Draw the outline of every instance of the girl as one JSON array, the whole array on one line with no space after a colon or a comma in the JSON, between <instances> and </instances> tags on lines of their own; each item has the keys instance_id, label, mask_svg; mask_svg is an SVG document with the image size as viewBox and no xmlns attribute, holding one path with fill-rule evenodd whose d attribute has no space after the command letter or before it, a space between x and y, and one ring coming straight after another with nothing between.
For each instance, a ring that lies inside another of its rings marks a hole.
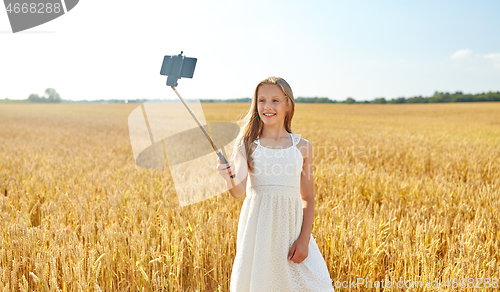
<instances>
[{"instance_id":1,"label":"girl","mask_svg":"<svg viewBox=\"0 0 500 292\"><path fill-rule=\"evenodd\" d=\"M300 138L299 134L292 133L291 126L295 103L292 91L289 85L284 79L277 77L269 77L258 84L255 90L250 110L242 122L242 130L236 141L232 159L235 163L217 164L217 170L226 180L229 191L235 199L247 194L242 206L238 225L236 255L233 265L230 286L230 292L262 291L334 291L326 264L311 233L314 211L314 182L312 174L313 148L310 142ZM231 186L228 169L235 175L235 188Z\"/></svg>"}]
</instances>

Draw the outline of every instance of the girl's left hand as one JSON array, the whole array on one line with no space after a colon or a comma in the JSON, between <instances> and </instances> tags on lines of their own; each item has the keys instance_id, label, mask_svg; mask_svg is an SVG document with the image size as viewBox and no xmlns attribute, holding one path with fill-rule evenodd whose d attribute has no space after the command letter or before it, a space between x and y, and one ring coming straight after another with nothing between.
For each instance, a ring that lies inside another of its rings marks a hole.
<instances>
[{"instance_id":1,"label":"girl's left hand","mask_svg":"<svg viewBox=\"0 0 500 292\"><path fill-rule=\"evenodd\" d=\"M295 263L301 263L308 255L308 242L299 238L293 244L290 250L288 257L289 260L291 260Z\"/></svg>"}]
</instances>

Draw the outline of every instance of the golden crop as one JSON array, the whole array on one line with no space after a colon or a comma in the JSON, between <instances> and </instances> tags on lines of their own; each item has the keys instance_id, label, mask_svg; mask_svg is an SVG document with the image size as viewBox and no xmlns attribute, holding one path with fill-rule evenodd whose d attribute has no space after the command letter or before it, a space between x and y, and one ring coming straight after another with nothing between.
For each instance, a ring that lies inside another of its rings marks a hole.
<instances>
[{"instance_id":1,"label":"golden crop","mask_svg":"<svg viewBox=\"0 0 500 292\"><path fill-rule=\"evenodd\" d=\"M135 166L128 134L127 116L138 104L0 104L0 291L228 291L231 270L235 252L237 222L242 201L225 194L183 208L179 207L174 187L168 170L146 170ZM353 105L339 104L297 104L292 126L294 131L313 143L315 151L315 221L313 232L334 281L355 281L360 278L376 281L439 281L443 283L454 278L499 278L500 242L500 103L458 103L454 104ZM203 104L207 121L234 121L248 109L249 104L212 104ZM419 288L413 291L428 291L437 289Z\"/></svg>"}]
</instances>

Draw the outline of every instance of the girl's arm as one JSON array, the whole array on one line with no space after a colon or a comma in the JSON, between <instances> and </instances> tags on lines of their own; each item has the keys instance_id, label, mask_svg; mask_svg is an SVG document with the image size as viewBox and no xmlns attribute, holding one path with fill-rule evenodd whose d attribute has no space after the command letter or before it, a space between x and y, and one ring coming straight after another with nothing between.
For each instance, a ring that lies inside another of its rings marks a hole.
<instances>
[{"instance_id":1,"label":"girl's arm","mask_svg":"<svg viewBox=\"0 0 500 292\"><path fill-rule=\"evenodd\" d=\"M229 175L227 171L227 165L221 164L219 158L217 168L222 177L226 180L227 187L230 193L234 198L238 199L245 195L248 172L247 160L238 152L237 153L234 162L228 161L228 164L232 173L236 175L234 179L235 187L233 188L230 181ZM234 151L238 151L237 150L236 147Z\"/></svg>"},{"instance_id":2,"label":"girl's arm","mask_svg":"<svg viewBox=\"0 0 500 292\"><path fill-rule=\"evenodd\" d=\"M302 139L298 146L304 158L303 169L301 176L301 184L300 189L303 207L303 220L301 232L298 238L291 247L288 258L289 259L296 263L302 262L308 255L308 248L314 217L314 182L312 170L313 152L313 145L308 141Z\"/></svg>"},{"instance_id":3,"label":"girl's arm","mask_svg":"<svg viewBox=\"0 0 500 292\"><path fill-rule=\"evenodd\" d=\"M232 187L230 180L226 180L226 184L230 194L236 199L242 198L246 191L246 186L248 169L247 168L246 160L242 159L238 159L238 154L235 160L235 168L231 167L231 172L236 174L235 179L234 177L235 187ZM229 162L232 167L232 164L229 160Z\"/></svg>"},{"instance_id":4,"label":"girl's arm","mask_svg":"<svg viewBox=\"0 0 500 292\"><path fill-rule=\"evenodd\" d=\"M307 242L308 244L310 237L313 223L314 219L314 180L312 171L313 154L313 146L309 141L305 140L304 152L306 153L304 160L303 169L301 177L301 185L300 189L303 206L303 220L301 233L299 238Z\"/></svg>"}]
</instances>

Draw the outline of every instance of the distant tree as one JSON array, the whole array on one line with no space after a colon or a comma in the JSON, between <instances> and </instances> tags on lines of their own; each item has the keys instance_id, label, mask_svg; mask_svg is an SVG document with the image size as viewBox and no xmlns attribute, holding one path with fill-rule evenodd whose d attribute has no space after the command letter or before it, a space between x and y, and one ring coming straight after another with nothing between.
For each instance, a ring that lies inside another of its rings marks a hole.
<instances>
[{"instance_id":1,"label":"distant tree","mask_svg":"<svg viewBox=\"0 0 500 292\"><path fill-rule=\"evenodd\" d=\"M356 100L351 97L348 97L345 102L345 103L350 104L356 103Z\"/></svg>"},{"instance_id":2,"label":"distant tree","mask_svg":"<svg viewBox=\"0 0 500 292\"><path fill-rule=\"evenodd\" d=\"M471 95L460 95L462 96L458 96L455 100L455 102L472 102L474 101L474 97Z\"/></svg>"},{"instance_id":3,"label":"distant tree","mask_svg":"<svg viewBox=\"0 0 500 292\"><path fill-rule=\"evenodd\" d=\"M318 103L332 103L333 101L328 98L324 97L320 97L322 98L317 98L315 102Z\"/></svg>"},{"instance_id":4,"label":"distant tree","mask_svg":"<svg viewBox=\"0 0 500 292\"><path fill-rule=\"evenodd\" d=\"M48 102L54 103L58 103L61 102L61 98L59 94L54 90L56 89L51 88L47 88L45 91L45 95L47 96L48 100Z\"/></svg>"},{"instance_id":5,"label":"distant tree","mask_svg":"<svg viewBox=\"0 0 500 292\"><path fill-rule=\"evenodd\" d=\"M406 101L405 97L400 97L396 99L392 99L392 100L388 102L391 103L397 104L400 103L406 103Z\"/></svg>"},{"instance_id":6,"label":"distant tree","mask_svg":"<svg viewBox=\"0 0 500 292\"><path fill-rule=\"evenodd\" d=\"M386 104L387 102L385 98L383 97L381 98L377 98L372 101L372 103L377 104Z\"/></svg>"},{"instance_id":7,"label":"distant tree","mask_svg":"<svg viewBox=\"0 0 500 292\"><path fill-rule=\"evenodd\" d=\"M37 95L39 94L31 94L28 98L28 102L33 102L37 103L42 101L41 100L39 96Z\"/></svg>"},{"instance_id":8,"label":"distant tree","mask_svg":"<svg viewBox=\"0 0 500 292\"><path fill-rule=\"evenodd\" d=\"M421 96L417 96L413 97L406 99L406 103L428 103L429 101L429 99Z\"/></svg>"},{"instance_id":9,"label":"distant tree","mask_svg":"<svg viewBox=\"0 0 500 292\"><path fill-rule=\"evenodd\" d=\"M38 94L31 94L28 98L28 102L41 103L58 103L62 102L62 100L59 94L52 88L47 88L45 91L45 96L40 97Z\"/></svg>"}]
</instances>

